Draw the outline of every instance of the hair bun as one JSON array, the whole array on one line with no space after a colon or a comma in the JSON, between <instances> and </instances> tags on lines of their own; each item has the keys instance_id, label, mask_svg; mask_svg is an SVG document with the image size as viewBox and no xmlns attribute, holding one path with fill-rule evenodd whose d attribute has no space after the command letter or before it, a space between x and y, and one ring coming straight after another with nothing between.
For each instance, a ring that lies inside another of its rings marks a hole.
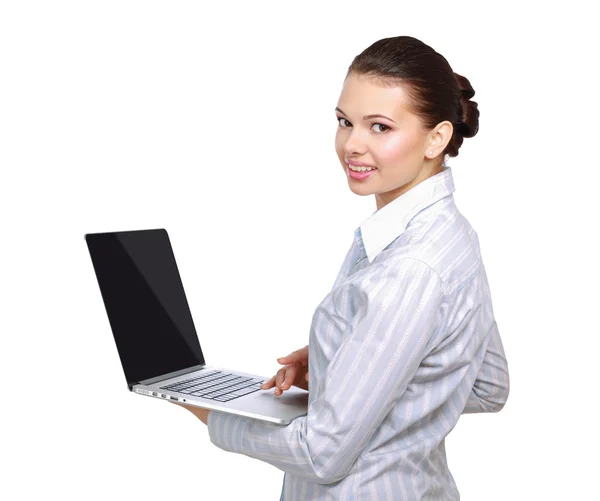
<instances>
[{"instance_id":1,"label":"hair bun","mask_svg":"<svg viewBox=\"0 0 600 501\"><path fill-rule=\"evenodd\" d=\"M470 99L476 94L468 79L460 74L454 73L456 79L460 90L460 119L456 126L457 132L461 134L464 137L469 138L474 136L477 134L479 127L479 116L478 103Z\"/></svg>"}]
</instances>

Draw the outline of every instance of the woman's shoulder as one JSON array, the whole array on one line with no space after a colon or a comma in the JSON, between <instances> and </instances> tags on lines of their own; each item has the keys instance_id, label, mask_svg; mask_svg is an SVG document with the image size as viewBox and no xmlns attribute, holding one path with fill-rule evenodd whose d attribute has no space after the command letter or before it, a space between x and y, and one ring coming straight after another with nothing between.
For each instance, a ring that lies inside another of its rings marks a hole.
<instances>
[{"instance_id":1,"label":"woman's shoulder","mask_svg":"<svg viewBox=\"0 0 600 501\"><path fill-rule=\"evenodd\" d=\"M410 259L424 263L437 273L449 292L459 288L461 284L469 280L478 273L481 266L481 256L477 234L467 219L455 207L455 210L441 210L431 217L420 220L415 220L407 227L405 231L389 248L385 257L388 266L393 266L400 261Z\"/></svg>"}]
</instances>

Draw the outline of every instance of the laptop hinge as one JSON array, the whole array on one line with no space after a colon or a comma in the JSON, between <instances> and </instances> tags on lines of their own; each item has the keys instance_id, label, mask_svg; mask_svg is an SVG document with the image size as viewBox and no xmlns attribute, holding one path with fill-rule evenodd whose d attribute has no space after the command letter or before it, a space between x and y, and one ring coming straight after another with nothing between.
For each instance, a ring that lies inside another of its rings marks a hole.
<instances>
[{"instance_id":1,"label":"laptop hinge","mask_svg":"<svg viewBox=\"0 0 600 501\"><path fill-rule=\"evenodd\" d=\"M139 382L138 384L146 385L150 385L176 377L197 371L202 369L206 366L204 365L198 365L188 368L172 372L171 373L144 380Z\"/></svg>"}]
</instances>

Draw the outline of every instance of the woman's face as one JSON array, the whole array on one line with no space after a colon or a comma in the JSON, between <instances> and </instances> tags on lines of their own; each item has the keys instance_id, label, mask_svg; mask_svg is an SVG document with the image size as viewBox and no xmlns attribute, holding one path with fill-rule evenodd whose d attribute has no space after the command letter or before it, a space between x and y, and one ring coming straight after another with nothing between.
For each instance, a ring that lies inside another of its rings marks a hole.
<instances>
[{"instance_id":1,"label":"woman's face","mask_svg":"<svg viewBox=\"0 0 600 501\"><path fill-rule=\"evenodd\" d=\"M452 134L451 122L443 122L430 131L423 129L417 116L408 111L408 97L402 86L383 87L368 77L352 74L345 81L336 110L336 116L339 121L335 142L337 155L346 173L350 189L358 195L375 195L378 210L427 178L442 171L441 155ZM374 168L369 172L353 172L347 162L363 163Z\"/></svg>"}]
</instances>

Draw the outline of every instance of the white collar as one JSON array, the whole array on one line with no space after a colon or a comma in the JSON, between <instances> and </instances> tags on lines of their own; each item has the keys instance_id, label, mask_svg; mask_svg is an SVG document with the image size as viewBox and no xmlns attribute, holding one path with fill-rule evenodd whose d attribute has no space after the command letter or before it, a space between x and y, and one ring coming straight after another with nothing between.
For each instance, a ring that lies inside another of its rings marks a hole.
<instances>
[{"instance_id":1,"label":"white collar","mask_svg":"<svg viewBox=\"0 0 600 501\"><path fill-rule=\"evenodd\" d=\"M361 236L369 262L373 261L377 255L395 239L403 233L411 219L420 211L453 193L455 189L452 174L451 167L445 166L443 171L428 178L415 186L374 213L361 223L359 227Z\"/></svg>"}]
</instances>

